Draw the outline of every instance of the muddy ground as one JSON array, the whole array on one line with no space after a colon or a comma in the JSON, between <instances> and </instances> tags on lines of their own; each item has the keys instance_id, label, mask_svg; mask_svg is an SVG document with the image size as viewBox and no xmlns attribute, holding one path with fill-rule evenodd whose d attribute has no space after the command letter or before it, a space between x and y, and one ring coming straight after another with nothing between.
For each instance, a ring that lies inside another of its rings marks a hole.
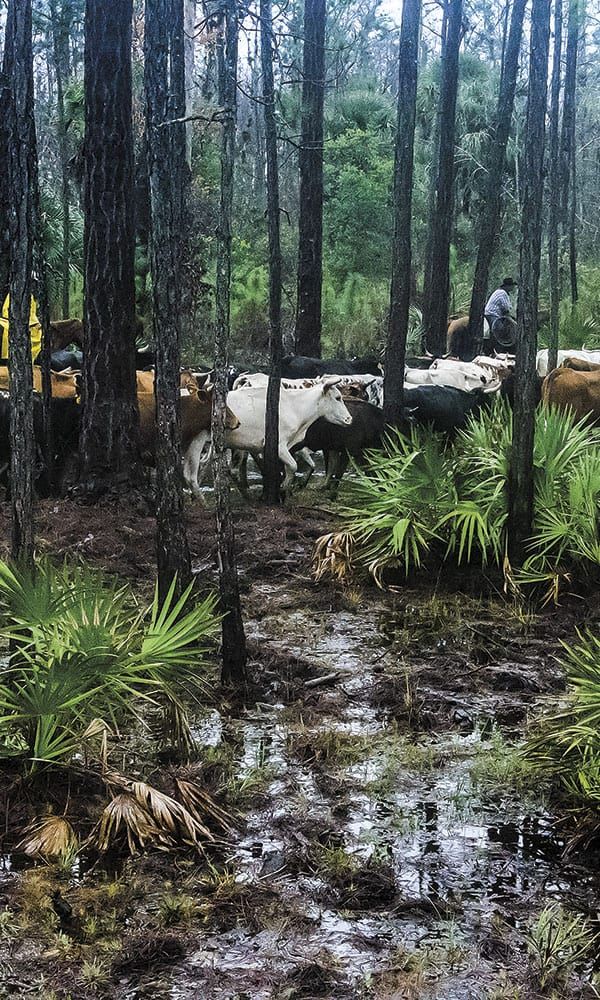
<instances>
[{"instance_id":1,"label":"muddy ground","mask_svg":"<svg viewBox=\"0 0 600 1000\"><path fill-rule=\"evenodd\" d=\"M333 526L333 514L308 504L272 512L241 506L236 515L252 689L244 704L236 704L213 682L208 704L193 719L198 754L190 764L180 764L148 734L127 752L127 768L166 788L176 773L199 778L236 817L237 833L206 858L152 854L110 867L85 857L70 867L33 866L13 852L16 816L22 824L44 801L59 809L65 794L60 782L23 795L13 784L1 807L3 867L0 871L0 996L189 1000L307 1000L314 998L441 998L445 1000L596 997L593 948L543 983L536 951L529 941L544 908L555 903L597 925L600 880L593 846L564 855L572 828L564 824L544 782L519 755L518 747L536 714L559 705L565 688L558 647L582 624L598 628L599 597L567 598L562 607L535 614L507 603L494 581L464 580L443 587L432 573L391 593L381 593L365 580L342 586L312 580L309 563L314 539ZM134 508L115 503L92 508L56 500L39 506L40 549L54 555L78 554L94 565L128 577L150 592L154 572L153 521L143 503ZM212 514L195 506L188 516L194 569L205 587L216 579ZM72 783L67 813L84 828L94 822L94 794ZM75 914L73 926L61 927L50 900L57 887ZM0 543L6 539L7 508L0 510Z\"/></svg>"}]
</instances>

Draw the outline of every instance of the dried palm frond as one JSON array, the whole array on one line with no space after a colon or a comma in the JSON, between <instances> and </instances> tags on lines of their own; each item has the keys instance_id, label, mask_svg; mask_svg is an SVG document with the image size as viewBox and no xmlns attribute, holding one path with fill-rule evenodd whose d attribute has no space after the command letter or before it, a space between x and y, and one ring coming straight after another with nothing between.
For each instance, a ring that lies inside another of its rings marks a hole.
<instances>
[{"instance_id":1,"label":"dried palm frond","mask_svg":"<svg viewBox=\"0 0 600 1000\"><path fill-rule=\"evenodd\" d=\"M111 773L104 778L109 786L122 789L125 794L133 799L159 833L166 846L187 845L203 851L203 841L214 842L214 836L207 826L178 801L143 781L134 781L122 775Z\"/></svg>"},{"instance_id":2,"label":"dried palm frond","mask_svg":"<svg viewBox=\"0 0 600 1000\"><path fill-rule=\"evenodd\" d=\"M99 821L88 839L89 844L97 847L100 852L105 852L126 833L128 848L132 855L150 846L165 850L172 846L172 841L156 823L151 815L133 795L126 792L117 795L104 809Z\"/></svg>"},{"instance_id":3,"label":"dried palm frond","mask_svg":"<svg viewBox=\"0 0 600 1000\"><path fill-rule=\"evenodd\" d=\"M69 821L63 817L52 815L36 819L25 829L23 838L17 846L16 850L21 851L32 857L42 857L46 859L65 857L76 854L79 846L78 838Z\"/></svg>"},{"instance_id":4,"label":"dried palm frond","mask_svg":"<svg viewBox=\"0 0 600 1000\"><path fill-rule=\"evenodd\" d=\"M232 821L233 817L214 802L211 796L196 784L176 777L175 784L177 792L184 806L201 823L205 817L210 817L227 835L232 835L235 831Z\"/></svg>"},{"instance_id":5,"label":"dried palm frond","mask_svg":"<svg viewBox=\"0 0 600 1000\"><path fill-rule=\"evenodd\" d=\"M314 576L317 581L328 575L342 581L352 574L353 566L352 558L355 541L353 533L346 531L328 533L317 539L313 555Z\"/></svg>"},{"instance_id":6,"label":"dried palm frond","mask_svg":"<svg viewBox=\"0 0 600 1000\"><path fill-rule=\"evenodd\" d=\"M169 796L144 782L134 782L132 786L132 793L136 798L149 812L159 827L166 831L176 839L195 847L201 847L202 838L213 842L214 838L209 829L189 812L183 805Z\"/></svg>"}]
</instances>

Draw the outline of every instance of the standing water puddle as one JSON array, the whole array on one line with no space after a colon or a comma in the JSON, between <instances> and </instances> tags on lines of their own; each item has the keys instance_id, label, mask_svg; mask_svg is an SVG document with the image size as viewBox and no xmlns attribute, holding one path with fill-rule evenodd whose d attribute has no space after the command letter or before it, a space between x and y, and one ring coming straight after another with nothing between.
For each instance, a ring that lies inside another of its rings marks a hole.
<instances>
[{"instance_id":1,"label":"standing water puddle","mask_svg":"<svg viewBox=\"0 0 600 1000\"><path fill-rule=\"evenodd\" d=\"M374 705L370 696L382 670L395 667L395 658L381 626L388 611L383 604L369 615L320 609L305 612L300 594L295 604L276 582L253 587L253 604L268 611L247 624L251 639L315 676L336 673L335 682L306 693L296 714L280 705L261 705L235 722L239 778L263 769L265 781L259 804L247 813L245 833L234 849L232 860L238 879L261 892L269 889L276 901L260 928L240 927L208 938L173 982L172 1000L197 996L200 985L205 1000L329 997L435 997L457 1000L489 996L502 975L523 974L524 932L546 903L557 900L593 916L597 904L599 881L596 872L562 860L563 844L542 801L475 779L495 751L498 732L483 724L466 734L417 734L394 723L394 705ZM493 713L493 695L486 701Z\"/></svg>"}]
</instances>

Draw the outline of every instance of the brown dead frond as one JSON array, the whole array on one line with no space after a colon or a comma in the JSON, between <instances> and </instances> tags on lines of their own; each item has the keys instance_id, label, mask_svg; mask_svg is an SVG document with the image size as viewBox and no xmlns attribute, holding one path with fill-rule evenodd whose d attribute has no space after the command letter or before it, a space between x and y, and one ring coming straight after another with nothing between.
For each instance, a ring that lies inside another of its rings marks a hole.
<instances>
[{"instance_id":1,"label":"brown dead frond","mask_svg":"<svg viewBox=\"0 0 600 1000\"><path fill-rule=\"evenodd\" d=\"M236 831L232 821L234 817L215 803L211 796L196 784L179 778L175 778L175 784L178 796L185 807L199 822L211 820L216 823L224 834L231 835Z\"/></svg>"},{"instance_id":2,"label":"brown dead frond","mask_svg":"<svg viewBox=\"0 0 600 1000\"><path fill-rule=\"evenodd\" d=\"M354 536L347 531L331 532L318 538L315 545L313 556L314 576L317 581L328 575L339 581L344 581L353 574L353 552L355 544Z\"/></svg>"},{"instance_id":3,"label":"brown dead frond","mask_svg":"<svg viewBox=\"0 0 600 1000\"><path fill-rule=\"evenodd\" d=\"M105 776L106 783L113 789L120 789L120 793L105 810L97 829L96 841L101 850L105 850L100 841L108 843L119 831L122 822L127 829L129 846L131 851L150 846L156 846L163 849L181 846L190 846L203 851L203 842L214 842L214 835L197 814L175 799L143 781L134 781L122 775L111 773ZM119 819L120 823L113 829L115 819ZM120 805L115 809L114 802L118 800ZM104 816L108 820L102 828Z\"/></svg>"},{"instance_id":4,"label":"brown dead frond","mask_svg":"<svg viewBox=\"0 0 600 1000\"><path fill-rule=\"evenodd\" d=\"M131 854L135 854L149 847L165 850L172 846L172 841L159 827L148 812L132 794L124 792L115 796L103 811L99 821L88 839L88 843L104 853L112 847L119 846L125 837Z\"/></svg>"},{"instance_id":5,"label":"brown dead frond","mask_svg":"<svg viewBox=\"0 0 600 1000\"><path fill-rule=\"evenodd\" d=\"M21 851L31 857L40 857L47 859L66 857L73 855L77 852L79 845L77 836L68 820L60 816L50 815L45 817L35 819L25 830L23 838L17 846L16 850Z\"/></svg>"}]
</instances>

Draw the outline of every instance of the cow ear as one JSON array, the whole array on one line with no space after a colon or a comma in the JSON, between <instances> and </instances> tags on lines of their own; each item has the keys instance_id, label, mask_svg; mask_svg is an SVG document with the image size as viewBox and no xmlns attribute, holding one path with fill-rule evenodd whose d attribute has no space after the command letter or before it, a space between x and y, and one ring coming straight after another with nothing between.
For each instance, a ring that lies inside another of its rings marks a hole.
<instances>
[{"instance_id":1,"label":"cow ear","mask_svg":"<svg viewBox=\"0 0 600 1000\"><path fill-rule=\"evenodd\" d=\"M212 393L205 388L199 388L197 391L197 397L200 401L207 402L211 401L212 397Z\"/></svg>"},{"instance_id":2,"label":"cow ear","mask_svg":"<svg viewBox=\"0 0 600 1000\"><path fill-rule=\"evenodd\" d=\"M326 392L335 387L340 383L340 379L337 375L332 377L328 377L326 381L323 381L323 391Z\"/></svg>"}]
</instances>

